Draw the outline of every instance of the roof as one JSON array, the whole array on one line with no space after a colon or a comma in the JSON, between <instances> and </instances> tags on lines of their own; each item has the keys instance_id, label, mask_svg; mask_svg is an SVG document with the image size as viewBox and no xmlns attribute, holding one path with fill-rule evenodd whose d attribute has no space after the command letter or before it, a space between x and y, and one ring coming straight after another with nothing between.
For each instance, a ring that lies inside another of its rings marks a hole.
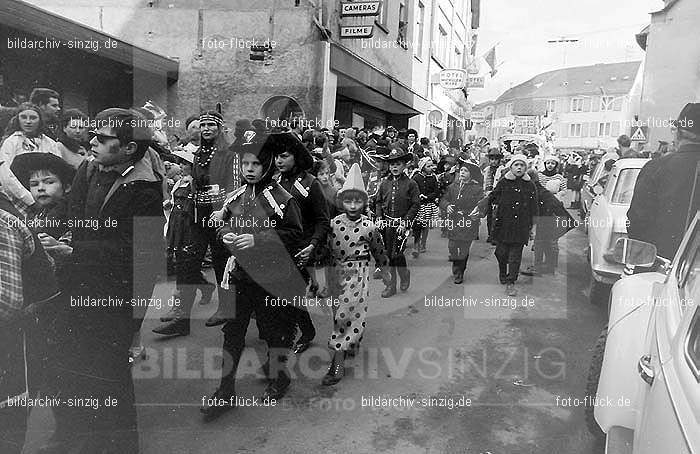
<instances>
[{"instance_id":1,"label":"roof","mask_svg":"<svg viewBox=\"0 0 700 454\"><path fill-rule=\"evenodd\" d=\"M593 65L567 68L546 72L538 75L527 81L508 90L497 99L497 103L516 99L541 98L552 98L576 95L590 95L601 94L601 86L606 94L617 94L628 93L632 87L641 61Z\"/></svg>"},{"instance_id":2,"label":"roof","mask_svg":"<svg viewBox=\"0 0 700 454\"><path fill-rule=\"evenodd\" d=\"M679 2L679 0L667 0L664 6L661 10L653 12L650 14L654 14L663 13L669 11L673 6Z\"/></svg>"},{"instance_id":3,"label":"roof","mask_svg":"<svg viewBox=\"0 0 700 454\"><path fill-rule=\"evenodd\" d=\"M167 74L168 79L177 80L179 64L177 61L154 53L133 45L113 36L54 14L19 0L2 0L0 4L0 24L19 30L32 35L47 37L65 42L88 41L98 41L102 43L110 39L117 42L116 47L99 46L99 56L156 74Z\"/></svg>"}]
</instances>

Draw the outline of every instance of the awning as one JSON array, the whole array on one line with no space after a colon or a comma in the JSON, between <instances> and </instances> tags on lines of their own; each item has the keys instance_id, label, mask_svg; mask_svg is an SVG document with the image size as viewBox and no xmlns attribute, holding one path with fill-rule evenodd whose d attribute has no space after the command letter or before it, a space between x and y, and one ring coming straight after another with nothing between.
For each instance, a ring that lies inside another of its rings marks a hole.
<instances>
[{"instance_id":1,"label":"awning","mask_svg":"<svg viewBox=\"0 0 700 454\"><path fill-rule=\"evenodd\" d=\"M330 69L338 75L337 94L342 95L376 108L393 114L416 115L422 113L414 108L416 100L421 98L407 87L360 59L341 47L334 44L331 46Z\"/></svg>"},{"instance_id":2,"label":"awning","mask_svg":"<svg viewBox=\"0 0 700 454\"><path fill-rule=\"evenodd\" d=\"M7 26L35 36L50 38L64 42L91 41L98 41L100 45L97 55L115 61L152 73L160 75L166 75L172 82L178 78L179 62L135 46L115 37L49 12L18 0L2 0L0 4L0 23ZM109 48L103 45L108 40L116 41L117 45Z\"/></svg>"}]
</instances>

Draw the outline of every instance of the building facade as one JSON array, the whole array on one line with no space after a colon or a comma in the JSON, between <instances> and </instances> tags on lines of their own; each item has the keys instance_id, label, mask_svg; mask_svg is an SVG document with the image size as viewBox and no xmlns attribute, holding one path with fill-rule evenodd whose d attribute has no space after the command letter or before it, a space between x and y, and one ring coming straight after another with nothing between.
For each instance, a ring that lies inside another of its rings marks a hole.
<instances>
[{"instance_id":1,"label":"building facade","mask_svg":"<svg viewBox=\"0 0 700 454\"><path fill-rule=\"evenodd\" d=\"M689 102L698 102L700 98L700 43L697 39L697 25L700 20L700 3L692 0L666 0L664 8L651 14L651 23L637 37L637 42L646 52L640 90L641 100L637 113L641 124L648 127L648 141L650 149L656 149L659 141L669 141L673 139L669 121L677 118L680 111Z\"/></svg>"},{"instance_id":2,"label":"building facade","mask_svg":"<svg viewBox=\"0 0 700 454\"><path fill-rule=\"evenodd\" d=\"M633 106L638 102L633 97L633 88L641 62L627 62L567 68L544 73L508 90L492 103L483 103L476 108L488 121L477 127L478 134L494 141L503 134L510 133L542 134L551 137L556 148L563 149L605 149L615 146L617 137L622 134L630 134L634 119Z\"/></svg>"},{"instance_id":3,"label":"building facade","mask_svg":"<svg viewBox=\"0 0 700 454\"><path fill-rule=\"evenodd\" d=\"M209 0L205 7L186 0L103 0L98 3L61 0L30 0L33 4L81 22L91 27L123 38L152 51L175 58L179 63L179 79L172 88L167 110L170 115L183 118L202 109L211 109L219 102L228 123L240 118L261 118L278 125L294 116L304 116L311 126L353 126L370 128L377 125L416 128L422 136L450 138L464 135L456 126L464 121L468 107L463 90L443 91L434 77L443 68L465 69L478 22L478 0L380 0L379 15L364 17L341 17L341 1ZM341 38L341 27L357 27L370 24L374 29L371 37Z\"/></svg>"}]
</instances>

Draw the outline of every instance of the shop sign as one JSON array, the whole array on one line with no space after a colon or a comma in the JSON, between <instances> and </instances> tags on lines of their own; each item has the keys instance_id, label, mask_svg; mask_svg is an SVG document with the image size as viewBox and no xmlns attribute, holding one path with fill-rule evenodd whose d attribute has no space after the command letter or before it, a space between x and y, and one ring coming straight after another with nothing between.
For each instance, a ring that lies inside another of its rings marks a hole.
<instances>
[{"instance_id":1,"label":"shop sign","mask_svg":"<svg viewBox=\"0 0 700 454\"><path fill-rule=\"evenodd\" d=\"M479 124L484 123L485 119L485 113L480 111L472 111L469 116L471 121L475 124Z\"/></svg>"},{"instance_id":2,"label":"shop sign","mask_svg":"<svg viewBox=\"0 0 700 454\"><path fill-rule=\"evenodd\" d=\"M340 38L348 39L357 38L368 38L373 35L374 25L366 25L362 26L340 26Z\"/></svg>"},{"instance_id":3,"label":"shop sign","mask_svg":"<svg viewBox=\"0 0 700 454\"><path fill-rule=\"evenodd\" d=\"M379 14L379 10L381 3L380 1L366 1L364 2L341 2L341 11L340 13L341 17L354 16L354 17L365 16L376 16Z\"/></svg>"},{"instance_id":4,"label":"shop sign","mask_svg":"<svg viewBox=\"0 0 700 454\"><path fill-rule=\"evenodd\" d=\"M443 69L439 74L439 82L441 87L445 89L459 89L464 88L467 74L465 70L459 69Z\"/></svg>"}]
</instances>

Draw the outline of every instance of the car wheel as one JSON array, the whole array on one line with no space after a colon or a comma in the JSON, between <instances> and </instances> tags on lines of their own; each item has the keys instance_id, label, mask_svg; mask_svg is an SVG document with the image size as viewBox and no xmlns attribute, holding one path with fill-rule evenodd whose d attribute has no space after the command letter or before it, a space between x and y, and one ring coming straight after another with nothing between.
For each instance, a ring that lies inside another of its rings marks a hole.
<instances>
[{"instance_id":1,"label":"car wheel","mask_svg":"<svg viewBox=\"0 0 700 454\"><path fill-rule=\"evenodd\" d=\"M594 347L588 374L585 395L586 399L583 401L587 403L584 410L584 418L589 432L598 440L603 439L605 435L595 419L594 414L594 404L597 392L603 360L608 331L608 326L606 325L601 332Z\"/></svg>"},{"instance_id":2,"label":"car wheel","mask_svg":"<svg viewBox=\"0 0 700 454\"><path fill-rule=\"evenodd\" d=\"M610 285L599 282L591 275L591 279L589 296L589 300L592 305L601 306L605 305L608 302L611 289Z\"/></svg>"}]
</instances>

